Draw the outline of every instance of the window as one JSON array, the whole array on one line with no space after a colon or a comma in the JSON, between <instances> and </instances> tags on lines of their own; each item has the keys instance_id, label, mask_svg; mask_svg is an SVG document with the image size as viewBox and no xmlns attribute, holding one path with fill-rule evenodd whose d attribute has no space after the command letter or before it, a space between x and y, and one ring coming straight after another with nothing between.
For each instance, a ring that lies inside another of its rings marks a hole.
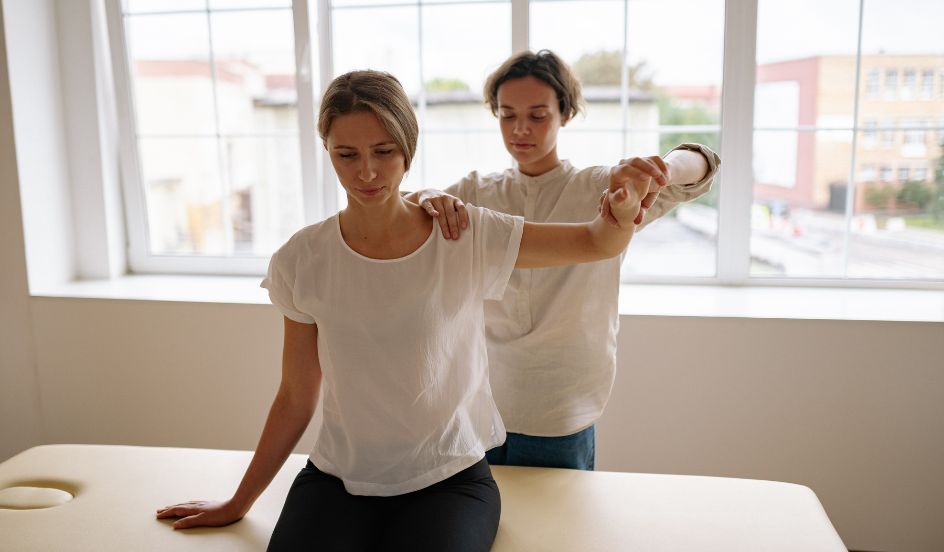
<instances>
[{"instance_id":1,"label":"window","mask_svg":"<svg viewBox=\"0 0 944 552\"><path fill-rule=\"evenodd\" d=\"M188 258L195 262L216 258L254 258L252 270L259 270L259 259L269 254L302 225L301 175L292 10L290 0L261 0L250 2L230 0L165 2L125 0L122 12L129 73L128 88L133 108L133 133L139 180L126 186L127 195L144 206L143 225L131 225L131 261L139 271L168 269L161 259Z\"/></svg>"},{"instance_id":2,"label":"window","mask_svg":"<svg viewBox=\"0 0 944 552\"><path fill-rule=\"evenodd\" d=\"M934 74L933 70L927 69L922 71L921 88L921 99L931 99L933 96L933 90Z\"/></svg>"},{"instance_id":3,"label":"window","mask_svg":"<svg viewBox=\"0 0 944 552\"><path fill-rule=\"evenodd\" d=\"M877 121L873 120L868 120L863 123L863 146L868 147L875 147L877 135L876 129L878 125Z\"/></svg>"},{"instance_id":4,"label":"window","mask_svg":"<svg viewBox=\"0 0 944 552\"><path fill-rule=\"evenodd\" d=\"M882 130L880 135L881 139L881 147L887 149L895 147L897 144L897 132L894 125L894 120L889 119L886 126Z\"/></svg>"},{"instance_id":5,"label":"window","mask_svg":"<svg viewBox=\"0 0 944 552\"><path fill-rule=\"evenodd\" d=\"M899 166L898 171L897 177L900 182L905 182L909 180L910 174L910 168L906 166Z\"/></svg>"},{"instance_id":6,"label":"window","mask_svg":"<svg viewBox=\"0 0 944 552\"><path fill-rule=\"evenodd\" d=\"M892 174L893 174L891 166L882 166L879 170L879 180L887 183L892 181Z\"/></svg>"},{"instance_id":7,"label":"window","mask_svg":"<svg viewBox=\"0 0 944 552\"><path fill-rule=\"evenodd\" d=\"M898 74L896 69L887 69L885 72L885 83L884 90L886 99L895 99L897 95L897 80Z\"/></svg>"},{"instance_id":8,"label":"window","mask_svg":"<svg viewBox=\"0 0 944 552\"><path fill-rule=\"evenodd\" d=\"M915 98L916 94L917 81L916 72L914 69L906 69L903 73L903 80L901 92L901 99L908 100Z\"/></svg>"},{"instance_id":9,"label":"window","mask_svg":"<svg viewBox=\"0 0 944 552\"><path fill-rule=\"evenodd\" d=\"M717 149L720 145L720 118L723 53L724 4L719 1L672 0L660 2L611 0L593 1L534 1L530 3L530 49L551 48L573 67L584 87L586 111L560 131L560 153L579 166L612 164L625 157L663 153L682 142L700 142ZM627 255L623 269L624 278L666 277L711 277L716 274L718 213L717 192L711 192L694 203L680 206L648 227L634 239L633 255ZM665 31L672 20L685 30L682 37Z\"/></svg>"},{"instance_id":10,"label":"window","mask_svg":"<svg viewBox=\"0 0 944 552\"><path fill-rule=\"evenodd\" d=\"M907 121L908 129L904 131L903 144L907 146L923 146L925 143L925 131L921 128L924 126L924 122L919 119Z\"/></svg>"},{"instance_id":11,"label":"window","mask_svg":"<svg viewBox=\"0 0 944 552\"><path fill-rule=\"evenodd\" d=\"M880 71L877 69L873 69L868 72L868 75L866 81L866 89L865 94L866 98L871 99L877 98L879 94L880 76Z\"/></svg>"},{"instance_id":12,"label":"window","mask_svg":"<svg viewBox=\"0 0 944 552\"><path fill-rule=\"evenodd\" d=\"M368 67L390 71L400 79L415 105L421 128L418 152L402 189L446 187L472 170L497 171L510 166L494 117L481 104L481 88L486 75L517 48L551 48L572 65L583 82L588 111L560 131L560 153L578 166L611 164L627 156L663 153L681 141L703 142L720 152L726 163L711 194L677 208L638 235L623 268L624 280L745 283L760 282L944 279L944 264L911 226L944 242L944 225L932 218L938 205L909 201L907 212L895 213L893 182L905 175L933 186L942 148L925 136L944 137L944 53L934 22L944 19L944 5L933 0L914 0L907 10L888 0L794 1L756 0L757 18L742 18L722 0L333 0L105 0L121 6L119 58L126 60L127 76L115 80L131 105L123 135L133 137L126 193L134 272L260 273L268 255L296 229L343 208L346 199L322 153L313 120L321 90L331 78L350 69ZM901 215L906 229L886 240L881 217ZM753 61L738 61L743 51L757 51ZM863 227L876 229L867 240L858 235ZM732 160L751 158L742 172ZM730 127L722 151L722 124ZM809 28L801 40L791 29ZM738 80L754 71L753 83ZM878 225L858 224L872 216Z\"/></svg>"}]
</instances>

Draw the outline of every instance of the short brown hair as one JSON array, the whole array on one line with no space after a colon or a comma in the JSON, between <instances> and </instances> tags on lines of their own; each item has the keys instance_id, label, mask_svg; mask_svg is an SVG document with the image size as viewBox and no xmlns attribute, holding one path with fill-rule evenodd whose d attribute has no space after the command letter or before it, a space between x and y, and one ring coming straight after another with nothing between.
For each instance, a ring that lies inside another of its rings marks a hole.
<instances>
[{"instance_id":1,"label":"short brown hair","mask_svg":"<svg viewBox=\"0 0 944 552\"><path fill-rule=\"evenodd\" d=\"M485 100L494 116L498 114L498 104L497 95L499 87L508 80L532 76L544 82L553 88L557 96L560 112L565 122L583 110L583 100L581 92L581 85L570 67L550 50L543 49L535 53L526 50L507 59L497 70L490 74L484 85Z\"/></svg>"},{"instance_id":2,"label":"short brown hair","mask_svg":"<svg viewBox=\"0 0 944 552\"><path fill-rule=\"evenodd\" d=\"M326 141L333 121L339 116L361 112L371 112L376 116L402 152L405 160L405 169L409 170L416 151L419 130L416 116L410 101L399 81L389 73L370 70L351 71L334 79L326 89L319 109L318 130L322 140Z\"/></svg>"}]
</instances>

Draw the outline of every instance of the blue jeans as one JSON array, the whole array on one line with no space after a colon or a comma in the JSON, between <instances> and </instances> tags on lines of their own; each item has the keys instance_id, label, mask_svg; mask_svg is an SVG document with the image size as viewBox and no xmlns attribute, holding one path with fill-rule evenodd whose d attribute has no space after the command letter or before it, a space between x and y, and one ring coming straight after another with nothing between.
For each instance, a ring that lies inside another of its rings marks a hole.
<instances>
[{"instance_id":1,"label":"blue jeans","mask_svg":"<svg viewBox=\"0 0 944 552\"><path fill-rule=\"evenodd\" d=\"M559 437L541 437L508 432L505 444L490 450L486 453L486 458L491 465L534 466L576 469L594 471L595 447L595 436L594 425L575 434Z\"/></svg>"}]
</instances>

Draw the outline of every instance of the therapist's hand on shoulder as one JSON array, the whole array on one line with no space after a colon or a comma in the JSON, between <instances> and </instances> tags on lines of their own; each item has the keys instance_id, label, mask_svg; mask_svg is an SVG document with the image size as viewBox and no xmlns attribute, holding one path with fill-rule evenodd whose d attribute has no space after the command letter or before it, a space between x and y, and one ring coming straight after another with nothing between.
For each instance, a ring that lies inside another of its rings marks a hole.
<instances>
[{"instance_id":1,"label":"therapist's hand on shoulder","mask_svg":"<svg viewBox=\"0 0 944 552\"><path fill-rule=\"evenodd\" d=\"M612 191L614 173L618 175L634 188L641 198L639 210L634 218L633 223L638 225L643 222L646 212L656 200L660 191L669 183L668 166L660 156L650 156L648 157L634 157L621 160L619 164L611 168L611 188L608 192ZM610 193L606 193L601 197L599 210L602 217L612 225L620 225L612 212Z\"/></svg>"},{"instance_id":2,"label":"therapist's hand on shoulder","mask_svg":"<svg viewBox=\"0 0 944 552\"><path fill-rule=\"evenodd\" d=\"M420 192L417 202L430 216L437 219L445 239L458 239L462 231L468 228L468 214L463 201L442 191L434 189L425 189Z\"/></svg>"}]
</instances>

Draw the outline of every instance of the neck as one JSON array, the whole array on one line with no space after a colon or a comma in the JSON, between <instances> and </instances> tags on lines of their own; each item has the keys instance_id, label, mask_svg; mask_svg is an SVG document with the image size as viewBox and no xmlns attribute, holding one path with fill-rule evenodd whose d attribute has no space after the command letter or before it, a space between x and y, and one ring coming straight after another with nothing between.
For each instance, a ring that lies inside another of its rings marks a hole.
<instances>
[{"instance_id":1,"label":"neck","mask_svg":"<svg viewBox=\"0 0 944 552\"><path fill-rule=\"evenodd\" d=\"M560 163L560 162L555 149L542 159L526 164L519 164L518 169L524 175L533 177L542 175L556 168Z\"/></svg>"},{"instance_id":2,"label":"neck","mask_svg":"<svg viewBox=\"0 0 944 552\"><path fill-rule=\"evenodd\" d=\"M347 207L339 213L342 231L345 235L358 240L376 243L388 240L395 234L395 229L405 229L409 226L404 222L411 218L410 205L397 194L392 196L386 201L372 205L365 205L358 202L349 196Z\"/></svg>"}]
</instances>

